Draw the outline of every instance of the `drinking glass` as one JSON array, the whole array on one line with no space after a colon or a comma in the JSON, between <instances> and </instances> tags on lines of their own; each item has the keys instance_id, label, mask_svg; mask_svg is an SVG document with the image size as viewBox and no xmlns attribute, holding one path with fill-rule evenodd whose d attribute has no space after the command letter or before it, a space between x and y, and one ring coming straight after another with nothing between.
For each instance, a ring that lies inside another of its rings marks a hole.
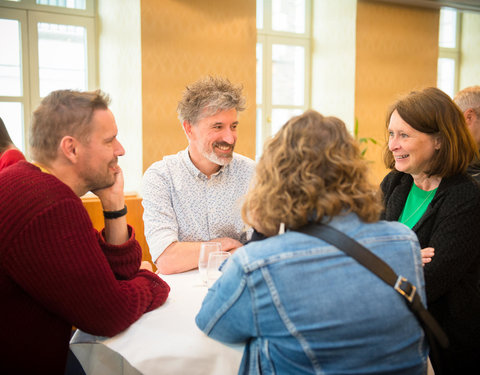
<instances>
[{"instance_id":1,"label":"drinking glass","mask_svg":"<svg viewBox=\"0 0 480 375\"><path fill-rule=\"evenodd\" d=\"M218 242L202 242L201 245L199 258L198 265L199 272L201 281L202 281L203 285L207 285L207 268L209 256L210 253L213 252L221 251L221 244Z\"/></svg>"},{"instance_id":2,"label":"drinking glass","mask_svg":"<svg viewBox=\"0 0 480 375\"><path fill-rule=\"evenodd\" d=\"M209 254L207 269L207 287L211 287L215 282L222 274L222 273L219 269L222 264L232 255L228 252L222 251L216 251Z\"/></svg>"}]
</instances>

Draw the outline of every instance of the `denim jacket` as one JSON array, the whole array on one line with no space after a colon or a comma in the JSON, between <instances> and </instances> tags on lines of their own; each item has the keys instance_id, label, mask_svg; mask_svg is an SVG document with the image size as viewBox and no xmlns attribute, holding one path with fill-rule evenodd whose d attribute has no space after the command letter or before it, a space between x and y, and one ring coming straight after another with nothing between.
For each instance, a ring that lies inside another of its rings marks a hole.
<instances>
[{"instance_id":1,"label":"denim jacket","mask_svg":"<svg viewBox=\"0 0 480 375\"><path fill-rule=\"evenodd\" d=\"M222 275L209 291L196 318L197 326L211 337L222 342L246 344L239 374L427 374L427 343L421 327L403 298L390 286L338 249L315 237L289 230L284 234L249 244L237 250L224 266ZM421 299L426 302L420 248L414 232L398 222L363 223L354 213L334 218L329 224L355 239L389 264L396 273L405 277L416 286Z\"/></svg>"}]
</instances>

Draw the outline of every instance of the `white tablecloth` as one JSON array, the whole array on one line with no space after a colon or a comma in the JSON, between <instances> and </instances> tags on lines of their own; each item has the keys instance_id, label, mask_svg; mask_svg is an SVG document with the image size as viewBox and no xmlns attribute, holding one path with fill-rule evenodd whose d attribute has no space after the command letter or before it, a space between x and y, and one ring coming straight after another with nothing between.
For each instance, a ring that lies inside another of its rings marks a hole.
<instances>
[{"instance_id":1,"label":"white tablecloth","mask_svg":"<svg viewBox=\"0 0 480 375\"><path fill-rule=\"evenodd\" d=\"M196 327L194 319L208 288L201 286L197 270L181 274L160 276L171 286L171 292L165 304L157 309L144 315L128 329L114 337L109 338L90 335L78 330L71 340L70 347L82 365L87 374L111 375L126 374L156 374L191 374L220 375L237 374L243 351L243 345L224 345L209 338Z\"/></svg>"}]
</instances>

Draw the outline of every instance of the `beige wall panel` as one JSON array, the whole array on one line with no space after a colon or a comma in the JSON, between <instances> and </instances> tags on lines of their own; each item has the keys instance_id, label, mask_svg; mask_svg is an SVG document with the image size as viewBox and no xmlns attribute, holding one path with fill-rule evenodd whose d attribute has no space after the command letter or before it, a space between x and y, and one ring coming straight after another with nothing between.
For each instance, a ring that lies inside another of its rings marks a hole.
<instances>
[{"instance_id":1,"label":"beige wall panel","mask_svg":"<svg viewBox=\"0 0 480 375\"><path fill-rule=\"evenodd\" d=\"M123 171L125 179L125 192L138 192L142 175L142 130L141 67L140 0L98 0L97 5L98 54L99 60L99 87L110 95L112 100L110 108L114 114L118 128L118 138L125 149L125 155L119 158L119 163Z\"/></svg>"},{"instance_id":2,"label":"beige wall panel","mask_svg":"<svg viewBox=\"0 0 480 375\"><path fill-rule=\"evenodd\" d=\"M480 13L471 13L462 13L462 37L461 48L460 71L460 76L459 89L474 85L480 85Z\"/></svg>"},{"instance_id":3,"label":"beige wall panel","mask_svg":"<svg viewBox=\"0 0 480 375\"><path fill-rule=\"evenodd\" d=\"M143 171L165 155L175 153L186 147L187 141L176 115L177 104L186 85L206 75L220 75L228 78L234 83L243 85L247 101L247 110L240 115L239 137L237 144L236 151L252 158L255 156L255 96L256 58L255 54L256 38L256 0L161 0L141 0L142 71L143 131Z\"/></svg>"},{"instance_id":4,"label":"beige wall panel","mask_svg":"<svg viewBox=\"0 0 480 375\"><path fill-rule=\"evenodd\" d=\"M415 89L436 85L438 45L439 10L416 7L410 7L360 0L357 5L356 74L355 115L359 122L359 137L372 137L381 142L380 146L370 145L366 156L371 162L374 182L380 182L387 172L382 161L383 147L386 141L385 126L385 118L388 107L400 96Z\"/></svg>"},{"instance_id":5,"label":"beige wall panel","mask_svg":"<svg viewBox=\"0 0 480 375\"><path fill-rule=\"evenodd\" d=\"M357 0L338 0L336 1L314 1L313 6L312 79L311 107L324 115L339 117L343 121L351 131L354 125L355 83L355 68L356 14Z\"/></svg>"}]
</instances>

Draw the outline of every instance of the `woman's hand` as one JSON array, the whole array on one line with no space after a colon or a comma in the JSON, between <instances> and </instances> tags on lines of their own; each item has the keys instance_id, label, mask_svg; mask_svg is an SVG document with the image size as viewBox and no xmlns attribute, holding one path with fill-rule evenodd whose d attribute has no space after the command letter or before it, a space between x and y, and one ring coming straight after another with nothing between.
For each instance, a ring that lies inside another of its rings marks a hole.
<instances>
[{"instance_id":1,"label":"woman's hand","mask_svg":"<svg viewBox=\"0 0 480 375\"><path fill-rule=\"evenodd\" d=\"M428 248L421 249L421 253L422 257L423 266L425 266L425 264L430 263L434 254L434 248L430 247L426 247Z\"/></svg>"}]
</instances>

